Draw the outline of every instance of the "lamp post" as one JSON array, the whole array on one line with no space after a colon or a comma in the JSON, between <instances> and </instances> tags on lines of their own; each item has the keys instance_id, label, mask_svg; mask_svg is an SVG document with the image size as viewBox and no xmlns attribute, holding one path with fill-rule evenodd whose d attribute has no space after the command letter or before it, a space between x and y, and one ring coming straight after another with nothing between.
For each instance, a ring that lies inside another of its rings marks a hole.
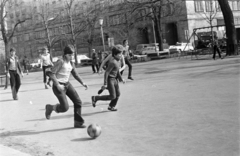
<instances>
[{"instance_id":1,"label":"lamp post","mask_svg":"<svg viewBox=\"0 0 240 156\"><path fill-rule=\"evenodd\" d=\"M103 32L103 18L101 18L100 17L99 22L101 29L101 33L103 46L104 51L105 53L105 46Z\"/></svg>"},{"instance_id":2,"label":"lamp post","mask_svg":"<svg viewBox=\"0 0 240 156\"><path fill-rule=\"evenodd\" d=\"M152 8L150 8L150 12L152 13L152 21L151 19L152 23L153 33L154 40L155 52L157 51L156 38L155 29L155 25L153 17L154 19L154 17Z\"/></svg>"}]
</instances>

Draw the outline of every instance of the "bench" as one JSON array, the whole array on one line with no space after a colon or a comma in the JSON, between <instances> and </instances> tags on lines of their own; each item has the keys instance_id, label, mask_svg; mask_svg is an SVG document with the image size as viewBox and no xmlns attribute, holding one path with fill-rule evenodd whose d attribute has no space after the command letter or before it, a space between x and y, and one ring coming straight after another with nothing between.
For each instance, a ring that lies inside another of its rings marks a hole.
<instances>
[{"instance_id":1,"label":"bench","mask_svg":"<svg viewBox=\"0 0 240 156\"><path fill-rule=\"evenodd\" d=\"M6 79L5 81L2 80L6 78L6 75L0 75L1 82L1 86L0 84L1 88L3 86L5 86Z\"/></svg>"}]
</instances>

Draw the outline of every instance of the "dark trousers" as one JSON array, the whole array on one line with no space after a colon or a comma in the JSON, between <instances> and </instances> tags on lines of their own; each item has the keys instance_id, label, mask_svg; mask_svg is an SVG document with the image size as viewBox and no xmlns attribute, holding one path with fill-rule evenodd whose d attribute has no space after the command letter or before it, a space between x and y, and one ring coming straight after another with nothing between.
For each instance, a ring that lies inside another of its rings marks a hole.
<instances>
[{"instance_id":1,"label":"dark trousers","mask_svg":"<svg viewBox=\"0 0 240 156\"><path fill-rule=\"evenodd\" d=\"M94 73L98 72L99 70L99 65L97 64L92 64L92 69ZM96 66L96 71L95 69Z\"/></svg>"},{"instance_id":2,"label":"dark trousers","mask_svg":"<svg viewBox=\"0 0 240 156\"><path fill-rule=\"evenodd\" d=\"M111 101L109 105L111 107L115 107L117 104L118 100L120 96L120 90L117 79L115 78L110 78L109 76L107 84L107 88L108 90L110 95L97 96L95 97L96 101L100 100L104 101L111 100Z\"/></svg>"},{"instance_id":3,"label":"dark trousers","mask_svg":"<svg viewBox=\"0 0 240 156\"><path fill-rule=\"evenodd\" d=\"M125 64L127 64L129 69L128 76L129 77L131 77L132 73L132 67L131 63L127 57L125 57L124 61L125 59ZM124 70L122 70L121 73L122 76Z\"/></svg>"},{"instance_id":4,"label":"dark trousers","mask_svg":"<svg viewBox=\"0 0 240 156\"><path fill-rule=\"evenodd\" d=\"M69 105L67 99L67 95L72 102L73 102L74 106L74 121L81 122L79 123L84 123L84 121L81 115L82 103L82 102L78 94L69 81L65 84L61 84L65 86L64 90L60 92L54 84L53 85L52 89L55 95L58 99L60 104L57 104L56 111L58 113L62 113L68 111L69 107Z\"/></svg>"},{"instance_id":5,"label":"dark trousers","mask_svg":"<svg viewBox=\"0 0 240 156\"><path fill-rule=\"evenodd\" d=\"M14 99L17 98L17 94L21 84L21 80L19 75L16 70L9 70L10 78L10 82L12 91L12 95Z\"/></svg>"},{"instance_id":6,"label":"dark trousers","mask_svg":"<svg viewBox=\"0 0 240 156\"><path fill-rule=\"evenodd\" d=\"M214 46L213 59L215 59L216 52L218 52L219 58L221 58L221 52L219 47L215 46Z\"/></svg>"},{"instance_id":7,"label":"dark trousers","mask_svg":"<svg viewBox=\"0 0 240 156\"><path fill-rule=\"evenodd\" d=\"M47 80L46 69L52 67L50 66L44 66L42 67L43 71L43 81L45 84ZM52 81L51 80L50 76L48 79L48 82Z\"/></svg>"}]
</instances>

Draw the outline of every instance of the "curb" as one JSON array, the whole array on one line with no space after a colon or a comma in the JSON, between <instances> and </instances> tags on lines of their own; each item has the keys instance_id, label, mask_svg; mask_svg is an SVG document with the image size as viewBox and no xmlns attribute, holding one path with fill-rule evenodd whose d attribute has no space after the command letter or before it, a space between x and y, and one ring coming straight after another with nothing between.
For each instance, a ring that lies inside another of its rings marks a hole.
<instances>
[{"instance_id":1,"label":"curb","mask_svg":"<svg viewBox=\"0 0 240 156\"><path fill-rule=\"evenodd\" d=\"M8 146L0 145L0 156L31 156L29 154L23 153L19 151L9 147Z\"/></svg>"}]
</instances>

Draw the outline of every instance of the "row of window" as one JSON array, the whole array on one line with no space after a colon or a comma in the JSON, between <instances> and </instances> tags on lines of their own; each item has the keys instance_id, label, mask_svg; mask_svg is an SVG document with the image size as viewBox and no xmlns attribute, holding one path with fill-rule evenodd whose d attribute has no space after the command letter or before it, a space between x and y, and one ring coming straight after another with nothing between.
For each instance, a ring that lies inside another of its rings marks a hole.
<instances>
[{"instance_id":1,"label":"row of window","mask_svg":"<svg viewBox=\"0 0 240 156\"><path fill-rule=\"evenodd\" d=\"M210 0L204 0L206 1L200 0L196 0L198 1L194 1L195 8L195 12L204 12L204 9L206 12L221 11L218 1ZM231 8L233 11L240 10L240 1L238 0L232 0L227 2L229 2L230 9ZM205 8L204 6L205 4Z\"/></svg>"},{"instance_id":2,"label":"row of window","mask_svg":"<svg viewBox=\"0 0 240 156\"><path fill-rule=\"evenodd\" d=\"M46 33L45 30L40 30L42 31L38 31L33 33L29 33L21 35L15 36L12 38L12 42L15 43L24 41L28 41L32 39L41 39L46 37ZM70 32L71 31L70 26L66 25L64 26L62 26L54 28L49 29L49 35L52 36L58 35L61 34L66 34Z\"/></svg>"}]
</instances>

